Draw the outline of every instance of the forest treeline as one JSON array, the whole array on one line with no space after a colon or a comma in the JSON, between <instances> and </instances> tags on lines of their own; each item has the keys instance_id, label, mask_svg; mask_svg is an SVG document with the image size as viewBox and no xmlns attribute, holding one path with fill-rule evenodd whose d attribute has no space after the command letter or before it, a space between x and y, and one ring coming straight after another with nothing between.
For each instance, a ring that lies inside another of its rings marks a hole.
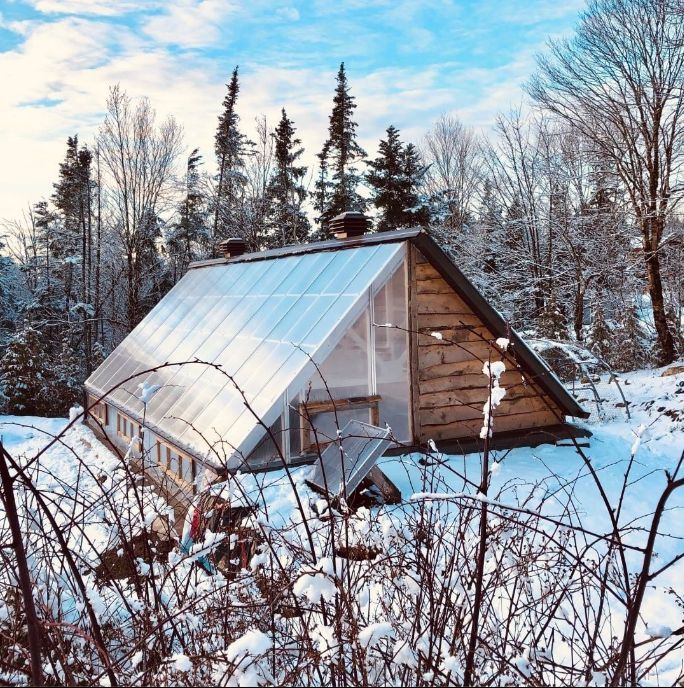
<instances>
[{"instance_id":1,"label":"forest treeline","mask_svg":"<svg viewBox=\"0 0 684 688\"><path fill-rule=\"evenodd\" d=\"M371 155L359 145L354 98L343 63L337 74L327 137L312 170L302 162L303 146L285 107L276 126L259 116L251 139L240 117L240 75L236 66L219 109L213 151L186 150L181 125L172 117L160 122L147 98L133 100L119 84L110 89L104 120L95 139L86 143L69 136L51 195L28 208L22 219L5 220L0 261L0 389L3 412L59 415L80 399L82 381L185 273L191 261L215 256L222 239L241 235L251 251L328 238L331 218L350 209L368 212L375 232L422 225L448 249L457 263L515 327L531 336L579 344L619 371L670 362L684 352L682 321L684 305L684 232L678 211L683 192L684 16L680 3L669 0L591 0L572 38L550 43L527 87L530 105L499 116L494 131L485 137L445 113L416 142L407 142L391 122Z\"/></svg>"}]
</instances>

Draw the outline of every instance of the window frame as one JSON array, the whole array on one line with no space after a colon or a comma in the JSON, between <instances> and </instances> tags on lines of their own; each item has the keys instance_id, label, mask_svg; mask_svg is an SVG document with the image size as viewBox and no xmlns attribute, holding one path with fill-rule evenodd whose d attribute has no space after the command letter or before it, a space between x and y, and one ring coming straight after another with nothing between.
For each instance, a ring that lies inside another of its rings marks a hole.
<instances>
[{"instance_id":1,"label":"window frame","mask_svg":"<svg viewBox=\"0 0 684 688\"><path fill-rule=\"evenodd\" d=\"M300 438L301 454L311 453L316 446L315 436L312 440L313 426L310 419L314 416L356 409L368 409L370 425L379 426L380 420L379 413L380 395L374 394L366 396L354 397L346 399L338 399L304 402L299 402L300 428ZM319 442L318 446L322 449L332 442Z\"/></svg>"},{"instance_id":2,"label":"window frame","mask_svg":"<svg viewBox=\"0 0 684 688\"><path fill-rule=\"evenodd\" d=\"M198 473L197 468L197 459L184 452L179 450L171 444L157 437L156 440L156 447L157 467L161 470L171 479L178 484L192 489L193 494L197 493L195 482ZM190 472L191 480L189 483L183 476L183 468L186 462L190 462ZM171 467L172 458L177 456L177 469L174 471Z\"/></svg>"},{"instance_id":3,"label":"window frame","mask_svg":"<svg viewBox=\"0 0 684 688\"><path fill-rule=\"evenodd\" d=\"M102 400L98 401L97 398L90 394L87 394L87 401L89 409L88 414L98 421L101 425L105 426L108 425L109 416L108 412L109 406Z\"/></svg>"}]
</instances>

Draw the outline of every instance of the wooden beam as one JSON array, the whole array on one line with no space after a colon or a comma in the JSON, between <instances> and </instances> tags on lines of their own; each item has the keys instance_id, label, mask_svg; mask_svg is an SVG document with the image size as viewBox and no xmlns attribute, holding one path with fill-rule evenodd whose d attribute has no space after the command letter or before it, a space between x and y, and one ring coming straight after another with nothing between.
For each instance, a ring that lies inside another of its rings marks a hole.
<instances>
[{"instance_id":1,"label":"wooden beam","mask_svg":"<svg viewBox=\"0 0 684 688\"><path fill-rule=\"evenodd\" d=\"M330 412L346 410L353 408L370 408L371 405L376 405L381 399L381 395L370 395L368 396L347 398L345 399L335 399L305 402L300 402L300 411L308 410L309 414Z\"/></svg>"},{"instance_id":2,"label":"wooden beam","mask_svg":"<svg viewBox=\"0 0 684 688\"><path fill-rule=\"evenodd\" d=\"M410 401L410 436L415 443L421 440L421 432L419 409L420 388L419 390L420 370L418 348L418 337L416 333L418 328L417 319L417 296L415 276L417 272L416 257L418 250L410 244L408 254L408 298L407 302L408 312L409 346Z\"/></svg>"},{"instance_id":3,"label":"wooden beam","mask_svg":"<svg viewBox=\"0 0 684 688\"><path fill-rule=\"evenodd\" d=\"M434 375L426 378L420 377L419 384L421 395L444 391L477 389L488 385L488 380L482 372L472 372L456 368L457 364L447 364L443 366L436 366L436 371ZM516 370L507 370L499 377L502 388L520 390L521 388L528 389L530 394L538 394L536 390L531 389L529 383L524 383L522 375ZM443 369L448 372L440 373L439 369Z\"/></svg>"},{"instance_id":4,"label":"wooden beam","mask_svg":"<svg viewBox=\"0 0 684 688\"><path fill-rule=\"evenodd\" d=\"M452 289L448 285L440 276L436 277L427 277L423 279L416 280L416 289L418 294L442 294L451 293Z\"/></svg>"},{"instance_id":5,"label":"wooden beam","mask_svg":"<svg viewBox=\"0 0 684 688\"><path fill-rule=\"evenodd\" d=\"M420 409L434 409L476 404L481 408L489 396L490 392L488 385L476 388L464 389L454 389L430 393L421 394ZM502 413L506 413L513 404L524 399L541 401L540 395L534 390L521 386L508 388L501 402ZM546 404L542 408L549 408ZM553 403L548 398L548 403Z\"/></svg>"},{"instance_id":6,"label":"wooden beam","mask_svg":"<svg viewBox=\"0 0 684 688\"><path fill-rule=\"evenodd\" d=\"M428 330L432 331L446 329L462 324L470 325L474 327L478 327L482 326L481 320L470 312L464 311L461 313L418 313L417 318L417 329L422 332Z\"/></svg>"},{"instance_id":7,"label":"wooden beam","mask_svg":"<svg viewBox=\"0 0 684 688\"><path fill-rule=\"evenodd\" d=\"M494 415L493 430L494 436L499 432L514 431L525 431L530 429L559 424L559 418L553 413L548 411L533 414L529 413L501 416ZM441 423L434 425L423 425L424 440L431 439L436 440L462 438L477 438L483 425L483 416L478 418L458 420L447 424Z\"/></svg>"}]
</instances>

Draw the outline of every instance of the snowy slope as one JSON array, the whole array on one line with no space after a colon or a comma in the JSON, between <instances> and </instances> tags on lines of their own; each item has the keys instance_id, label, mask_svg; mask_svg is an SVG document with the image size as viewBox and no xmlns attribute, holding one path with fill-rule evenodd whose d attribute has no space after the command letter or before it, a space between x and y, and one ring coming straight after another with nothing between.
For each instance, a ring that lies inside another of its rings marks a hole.
<instances>
[{"instance_id":1,"label":"snowy slope","mask_svg":"<svg viewBox=\"0 0 684 688\"><path fill-rule=\"evenodd\" d=\"M56 439L68 424L68 419L21 416L0 416L0 436L8 452L23 465L29 465L28 473L34 484L53 507L52 512L59 523L67 523L72 517L87 525L85 536L76 529L65 530L73 538L69 543L78 553L96 563L96 552L101 553L115 545L119 537L113 512L119 515L125 531L133 535L140 531L141 525L136 515L140 510L138 504L133 504L126 488L128 476L121 460L100 442L88 427L77 421L63 436ZM145 520L148 526L157 516L171 513L167 504L149 489L141 490ZM106 485L109 499L103 499L103 489ZM91 542L83 543L83 537ZM0 517L4 521L4 511Z\"/></svg>"}]
</instances>

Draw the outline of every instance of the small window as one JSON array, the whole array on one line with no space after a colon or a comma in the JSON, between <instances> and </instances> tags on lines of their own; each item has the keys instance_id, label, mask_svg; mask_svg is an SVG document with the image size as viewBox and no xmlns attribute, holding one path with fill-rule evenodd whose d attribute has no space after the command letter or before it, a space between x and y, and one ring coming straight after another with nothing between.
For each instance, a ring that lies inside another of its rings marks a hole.
<instances>
[{"instance_id":1,"label":"small window","mask_svg":"<svg viewBox=\"0 0 684 688\"><path fill-rule=\"evenodd\" d=\"M157 439L156 450L156 460L159 467L166 472L169 477L178 482L182 482L191 485L194 483L197 471L194 459L183 454L161 441Z\"/></svg>"},{"instance_id":2,"label":"small window","mask_svg":"<svg viewBox=\"0 0 684 688\"><path fill-rule=\"evenodd\" d=\"M190 484L194 481L194 461L190 458L185 456L181 458L181 479Z\"/></svg>"},{"instance_id":3,"label":"small window","mask_svg":"<svg viewBox=\"0 0 684 688\"><path fill-rule=\"evenodd\" d=\"M326 401L300 402L299 406L300 426L300 444L302 453L309 453L317 449L317 444L320 449L326 446L338 436L338 431L351 420L358 420L375 426L379 426L379 403L382 399L378 394L369 396Z\"/></svg>"},{"instance_id":4,"label":"small window","mask_svg":"<svg viewBox=\"0 0 684 688\"><path fill-rule=\"evenodd\" d=\"M175 477L179 477L179 462L180 458L178 454L170 450L169 450L167 455L168 457L168 463L167 467L168 471L172 473Z\"/></svg>"},{"instance_id":5,"label":"small window","mask_svg":"<svg viewBox=\"0 0 684 688\"><path fill-rule=\"evenodd\" d=\"M88 395L89 414L103 425L107 425L108 421L108 408L107 404L101 401L98 402L96 398L91 395Z\"/></svg>"},{"instance_id":6,"label":"small window","mask_svg":"<svg viewBox=\"0 0 684 688\"><path fill-rule=\"evenodd\" d=\"M128 438L127 431L127 422L125 418L121 413L117 413L117 434L122 437Z\"/></svg>"},{"instance_id":7,"label":"small window","mask_svg":"<svg viewBox=\"0 0 684 688\"><path fill-rule=\"evenodd\" d=\"M124 439L129 440L136 435L141 436L141 427L136 425L135 423L126 416L120 412L117 412L117 434Z\"/></svg>"}]
</instances>

